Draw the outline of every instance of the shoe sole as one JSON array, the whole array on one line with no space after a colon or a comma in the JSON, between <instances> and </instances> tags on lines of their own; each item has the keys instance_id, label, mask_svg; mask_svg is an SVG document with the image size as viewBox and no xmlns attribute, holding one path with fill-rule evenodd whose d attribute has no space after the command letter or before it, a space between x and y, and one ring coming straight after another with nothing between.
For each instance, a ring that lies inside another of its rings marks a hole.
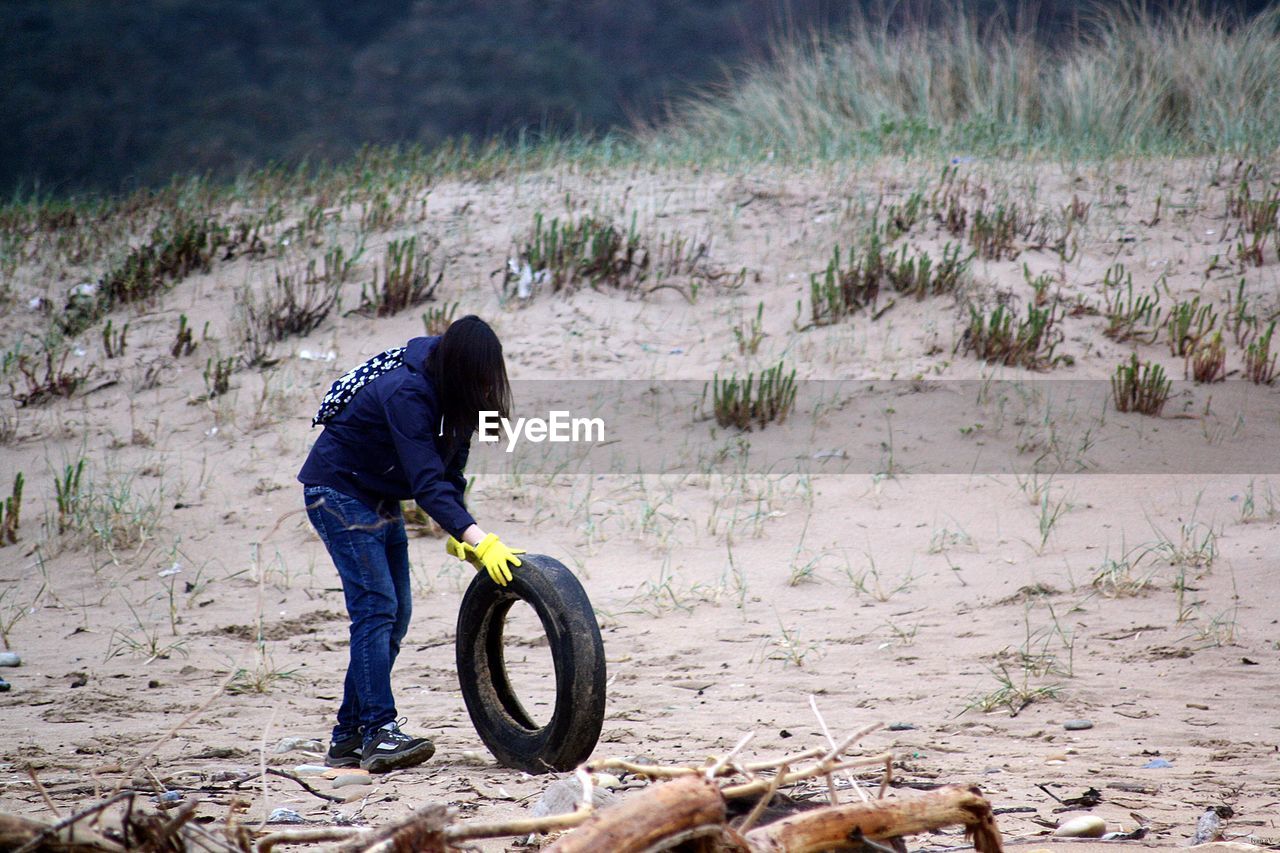
<instances>
[{"instance_id":1,"label":"shoe sole","mask_svg":"<svg viewBox=\"0 0 1280 853\"><path fill-rule=\"evenodd\" d=\"M427 761L434 755L435 749L434 744L428 741L412 749L405 750L394 755L381 755L375 756L367 761L362 760L358 766L371 773L384 773L389 771L418 765Z\"/></svg>"},{"instance_id":2,"label":"shoe sole","mask_svg":"<svg viewBox=\"0 0 1280 853\"><path fill-rule=\"evenodd\" d=\"M359 768L361 760L359 756L351 756L353 757L335 758L326 757L324 764L326 767L339 769L346 768Z\"/></svg>"}]
</instances>

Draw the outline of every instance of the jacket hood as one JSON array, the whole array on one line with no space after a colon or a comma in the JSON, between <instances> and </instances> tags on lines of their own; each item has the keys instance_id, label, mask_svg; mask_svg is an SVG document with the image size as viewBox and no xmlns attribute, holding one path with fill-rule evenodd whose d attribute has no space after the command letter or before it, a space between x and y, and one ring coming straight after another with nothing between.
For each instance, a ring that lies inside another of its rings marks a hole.
<instances>
[{"instance_id":1,"label":"jacket hood","mask_svg":"<svg viewBox=\"0 0 1280 853\"><path fill-rule=\"evenodd\" d=\"M426 361L441 340L441 336L431 336L429 337L416 337L409 340L406 345L404 362L412 371L426 376Z\"/></svg>"}]
</instances>

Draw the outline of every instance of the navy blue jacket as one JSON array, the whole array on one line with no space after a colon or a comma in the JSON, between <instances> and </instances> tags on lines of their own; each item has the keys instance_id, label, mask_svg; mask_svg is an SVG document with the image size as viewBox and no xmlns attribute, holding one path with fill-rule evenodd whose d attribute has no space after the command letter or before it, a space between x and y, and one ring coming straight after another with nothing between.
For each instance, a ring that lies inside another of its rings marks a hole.
<instances>
[{"instance_id":1,"label":"navy blue jacket","mask_svg":"<svg viewBox=\"0 0 1280 853\"><path fill-rule=\"evenodd\" d=\"M465 507L463 470L468 457L470 436L461 439L451 453L441 429L440 407L434 382L425 373L425 362L440 337L418 337L407 342L403 364L365 384L338 415L327 423L297 477L302 484L328 486L358 499L382 515L393 517L399 513L399 501L411 498L448 532L460 540L462 531L475 522Z\"/></svg>"}]
</instances>

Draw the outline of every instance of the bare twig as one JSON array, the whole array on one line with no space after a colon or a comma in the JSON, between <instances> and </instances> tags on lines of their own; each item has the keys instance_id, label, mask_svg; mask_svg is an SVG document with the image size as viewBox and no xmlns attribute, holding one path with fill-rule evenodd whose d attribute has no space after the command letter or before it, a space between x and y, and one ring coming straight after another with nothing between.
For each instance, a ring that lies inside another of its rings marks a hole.
<instances>
[{"instance_id":1,"label":"bare twig","mask_svg":"<svg viewBox=\"0 0 1280 853\"><path fill-rule=\"evenodd\" d=\"M298 844L310 844L337 841L347 841L369 831L358 827L348 827L334 826L332 827L314 827L287 830L271 833L260 838L256 844L257 853L268 853L277 845Z\"/></svg>"},{"instance_id":2,"label":"bare twig","mask_svg":"<svg viewBox=\"0 0 1280 853\"><path fill-rule=\"evenodd\" d=\"M809 700L810 706L818 721L829 746L834 747L835 741L826 722L817 705L816 696L810 693ZM852 774L844 774L845 779L863 802L871 800ZM834 805L838 804L834 786L830 777L828 777L828 785L831 792L831 803Z\"/></svg>"},{"instance_id":3,"label":"bare twig","mask_svg":"<svg viewBox=\"0 0 1280 853\"><path fill-rule=\"evenodd\" d=\"M307 792L319 798L330 802L339 803L346 802L345 798L325 793L316 789L302 778L291 772L268 766L265 773L294 781ZM232 789L239 789L244 783L256 778L262 778L261 770L245 774L232 781Z\"/></svg>"},{"instance_id":4,"label":"bare twig","mask_svg":"<svg viewBox=\"0 0 1280 853\"><path fill-rule=\"evenodd\" d=\"M737 830L740 833L744 834L749 831L766 807L771 802L788 770L787 765L782 765L778 773L771 781L769 788L753 807Z\"/></svg>"},{"instance_id":5,"label":"bare twig","mask_svg":"<svg viewBox=\"0 0 1280 853\"><path fill-rule=\"evenodd\" d=\"M63 816L50 797L47 791L39 779L34 768L28 765L26 771L47 806L53 814L55 819L61 820Z\"/></svg>"},{"instance_id":6,"label":"bare twig","mask_svg":"<svg viewBox=\"0 0 1280 853\"><path fill-rule=\"evenodd\" d=\"M834 772L883 764L887 758L891 759L891 753L884 753L880 755L840 762L830 759L819 763L811 767L786 774L782 779L781 785L786 785ZM732 799L757 795L767 789L770 783L766 779L727 787L722 790L726 799Z\"/></svg>"},{"instance_id":7,"label":"bare twig","mask_svg":"<svg viewBox=\"0 0 1280 853\"><path fill-rule=\"evenodd\" d=\"M173 726L134 761L125 771L121 780L112 791L110 796L116 796L132 778L138 768L181 729L204 713L225 690L233 679L238 666L233 666L229 674L219 685L216 691L210 696L198 707Z\"/></svg>"},{"instance_id":8,"label":"bare twig","mask_svg":"<svg viewBox=\"0 0 1280 853\"><path fill-rule=\"evenodd\" d=\"M705 778L709 781L715 778L741 751L755 736L755 732L749 732L741 738L732 750L721 758L705 771Z\"/></svg>"}]
</instances>

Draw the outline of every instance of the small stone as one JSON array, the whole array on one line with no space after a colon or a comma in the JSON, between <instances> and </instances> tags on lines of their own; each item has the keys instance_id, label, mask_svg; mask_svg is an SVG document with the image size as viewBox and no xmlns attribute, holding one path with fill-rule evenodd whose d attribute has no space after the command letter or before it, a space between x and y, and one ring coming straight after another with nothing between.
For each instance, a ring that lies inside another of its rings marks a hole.
<instances>
[{"instance_id":1,"label":"small stone","mask_svg":"<svg viewBox=\"0 0 1280 853\"><path fill-rule=\"evenodd\" d=\"M301 776L323 776L329 768L323 765L309 764L301 764L294 767L294 773Z\"/></svg>"},{"instance_id":2,"label":"small stone","mask_svg":"<svg viewBox=\"0 0 1280 853\"><path fill-rule=\"evenodd\" d=\"M1164 769L1173 767L1172 763L1165 759L1161 758L1157 758L1148 762L1142 766L1142 769Z\"/></svg>"},{"instance_id":3,"label":"small stone","mask_svg":"<svg viewBox=\"0 0 1280 853\"><path fill-rule=\"evenodd\" d=\"M1075 731L1092 729L1094 725L1092 721L1085 719L1078 719L1074 720L1068 720L1063 723L1063 729L1070 731Z\"/></svg>"},{"instance_id":4,"label":"small stone","mask_svg":"<svg viewBox=\"0 0 1280 853\"><path fill-rule=\"evenodd\" d=\"M1101 837L1106 831L1106 824L1104 820L1093 815L1082 815L1068 820L1057 827L1052 834L1055 837L1071 837L1094 838Z\"/></svg>"},{"instance_id":5,"label":"small stone","mask_svg":"<svg viewBox=\"0 0 1280 853\"><path fill-rule=\"evenodd\" d=\"M278 807L271 812L266 822L269 824L298 824L307 823L306 819L299 813L295 810L283 807Z\"/></svg>"},{"instance_id":6,"label":"small stone","mask_svg":"<svg viewBox=\"0 0 1280 853\"><path fill-rule=\"evenodd\" d=\"M333 779L332 788L339 788L351 785L370 786L374 783L371 776L366 774L347 773L338 776Z\"/></svg>"},{"instance_id":7,"label":"small stone","mask_svg":"<svg viewBox=\"0 0 1280 853\"><path fill-rule=\"evenodd\" d=\"M11 691L11 685L4 679L0 677L0 693L7 692Z\"/></svg>"},{"instance_id":8,"label":"small stone","mask_svg":"<svg viewBox=\"0 0 1280 853\"><path fill-rule=\"evenodd\" d=\"M1198 821L1195 833L1191 842L1192 846L1218 841L1221 837L1221 819L1215 810L1209 809L1204 812Z\"/></svg>"},{"instance_id":9,"label":"small stone","mask_svg":"<svg viewBox=\"0 0 1280 853\"><path fill-rule=\"evenodd\" d=\"M593 775L593 783L598 786L607 790L614 790L619 788L623 785L621 781L616 775L605 773L597 773Z\"/></svg>"},{"instance_id":10,"label":"small stone","mask_svg":"<svg viewBox=\"0 0 1280 853\"><path fill-rule=\"evenodd\" d=\"M296 750L318 753L325 753L325 746L318 740L310 738L296 737L284 737L277 745L274 751L277 755Z\"/></svg>"},{"instance_id":11,"label":"small stone","mask_svg":"<svg viewBox=\"0 0 1280 853\"><path fill-rule=\"evenodd\" d=\"M906 731L913 730L917 728L914 724L903 722L896 722L891 724L887 727L888 731Z\"/></svg>"},{"instance_id":12,"label":"small stone","mask_svg":"<svg viewBox=\"0 0 1280 853\"><path fill-rule=\"evenodd\" d=\"M544 791L540 798L531 808L531 812L534 817L544 817L573 812L582 798L582 786L576 777L569 776L553 782ZM595 807L602 808L617 800L617 795L601 786L592 785L592 800Z\"/></svg>"},{"instance_id":13,"label":"small stone","mask_svg":"<svg viewBox=\"0 0 1280 853\"><path fill-rule=\"evenodd\" d=\"M21 657L15 652L0 652L0 667L17 667L21 666Z\"/></svg>"}]
</instances>

